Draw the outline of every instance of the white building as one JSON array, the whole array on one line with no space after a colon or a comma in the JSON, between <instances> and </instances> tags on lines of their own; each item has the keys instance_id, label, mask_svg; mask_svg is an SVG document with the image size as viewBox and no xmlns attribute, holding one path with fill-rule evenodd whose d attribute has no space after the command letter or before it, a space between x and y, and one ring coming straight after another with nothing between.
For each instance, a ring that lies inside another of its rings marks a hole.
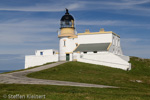
<instances>
[{"instance_id":1,"label":"white building","mask_svg":"<svg viewBox=\"0 0 150 100\"><path fill-rule=\"evenodd\" d=\"M61 61L76 61L94 64L102 65L111 67L118 68L125 70L129 70L131 69L131 65L129 62L130 59L129 56L125 56L123 55L120 43L120 36L115 33L111 31L106 31L102 28L99 32L91 32L88 30L87 30L83 33L79 33L77 34L74 26L74 18L68 13L68 9L66 9L66 11L65 15L61 18L60 23L60 31L58 32L59 44L59 52L58 52L55 50L50 49L50 50L37 50L34 56L26 56L25 59L25 68L27 68L38 65L41 65L48 62Z\"/></svg>"},{"instance_id":2,"label":"white building","mask_svg":"<svg viewBox=\"0 0 150 100\"><path fill-rule=\"evenodd\" d=\"M25 68L33 67L36 66L45 64L51 62L57 62L58 60L58 51L57 50L49 49L47 50L39 50L35 51L35 55L29 55L25 56Z\"/></svg>"}]
</instances>

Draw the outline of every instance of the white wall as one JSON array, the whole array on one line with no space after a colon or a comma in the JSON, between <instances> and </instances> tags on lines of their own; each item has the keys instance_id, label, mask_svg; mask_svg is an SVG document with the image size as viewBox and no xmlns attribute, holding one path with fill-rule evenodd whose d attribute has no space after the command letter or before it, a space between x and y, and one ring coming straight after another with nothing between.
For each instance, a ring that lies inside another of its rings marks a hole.
<instances>
[{"instance_id":1,"label":"white wall","mask_svg":"<svg viewBox=\"0 0 150 100\"><path fill-rule=\"evenodd\" d=\"M44 63L54 62L58 61L58 54L54 54L56 55L47 55L43 56L45 55L41 56L43 55L39 56L33 55L25 56L25 68L33 67L36 66L46 64Z\"/></svg>"},{"instance_id":2,"label":"white wall","mask_svg":"<svg viewBox=\"0 0 150 100\"><path fill-rule=\"evenodd\" d=\"M128 63L129 57L126 56L126 59L122 59L122 58L112 53L108 52L100 52L102 53L92 54L83 54L81 55L82 57L76 60L78 61L88 63L102 65L109 66L107 67L119 68L125 70L129 69L130 71L131 67L130 63Z\"/></svg>"},{"instance_id":3,"label":"white wall","mask_svg":"<svg viewBox=\"0 0 150 100\"><path fill-rule=\"evenodd\" d=\"M37 50L35 51L35 55L40 56L38 55L42 55L39 53L43 52L43 55L54 55L55 54L59 51L51 49L46 49L48 50ZM53 53L54 51L54 54Z\"/></svg>"},{"instance_id":4,"label":"white wall","mask_svg":"<svg viewBox=\"0 0 150 100\"><path fill-rule=\"evenodd\" d=\"M92 34L86 35L78 35L78 42L79 44L83 44L96 43L111 43L112 41L112 33L108 34L96 34L90 35Z\"/></svg>"},{"instance_id":5,"label":"white wall","mask_svg":"<svg viewBox=\"0 0 150 100\"><path fill-rule=\"evenodd\" d=\"M113 34L112 37L112 44L110 48L109 47L109 51L115 54L119 55L123 55L120 43L120 38L117 36Z\"/></svg>"},{"instance_id":6,"label":"white wall","mask_svg":"<svg viewBox=\"0 0 150 100\"><path fill-rule=\"evenodd\" d=\"M120 37L117 36L112 33L109 34L109 33L105 34L96 34L82 35L78 35L78 42L79 44L83 44L98 43L112 43L111 47L109 48L109 52L111 52L118 55L123 55L120 43Z\"/></svg>"},{"instance_id":7,"label":"white wall","mask_svg":"<svg viewBox=\"0 0 150 100\"><path fill-rule=\"evenodd\" d=\"M60 55L59 60L66 60L66 53L70 53L74 52L73 51L76 47L76 43L78 43L77 40L77 38L70 38L66 37L63 37L59 38L59 57ZM65 47L64 44L64 40L65 42ZM70 57L71 57L71 53L70 55ZM71 59L71 58L70 58L70 59Z\"/></svg>"},{"instance_id":8,"label":"white wall","mask_svg":"<svg viewBox=\"0 0 150 100\"><path fill-rule=\"evenodd\" d=\"M121 47L118 47L112 44L109 49L109 52L113 53L117 55L123 55Z\"/></svg>"}]
</instances>

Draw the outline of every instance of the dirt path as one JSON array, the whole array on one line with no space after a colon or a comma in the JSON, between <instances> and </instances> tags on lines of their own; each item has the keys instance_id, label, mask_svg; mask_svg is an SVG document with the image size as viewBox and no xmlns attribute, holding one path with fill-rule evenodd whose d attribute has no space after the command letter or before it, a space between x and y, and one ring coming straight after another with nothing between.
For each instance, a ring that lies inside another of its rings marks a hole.
<instances>
[{"instance_id":1,"label":"dirt path","mask_svg":"<svg viewBox=\"0 0 150 100\"><path fill-rule=\"evenodd\" d=\"M91 87L104 88L117 88L117 87L102 85L90 84L84 83L72 82L64 81L50 80L38 79L26 77L27 74L38 71L54 67L61 64L66 63L64 62L56 62L58 63L54 63L52 64L46 65L39 67L27 70L16 72L4 74L0 74L0 83L5 84L38 84L53 85L69 86L87 87Z\"/></svg>"}]
</instances>

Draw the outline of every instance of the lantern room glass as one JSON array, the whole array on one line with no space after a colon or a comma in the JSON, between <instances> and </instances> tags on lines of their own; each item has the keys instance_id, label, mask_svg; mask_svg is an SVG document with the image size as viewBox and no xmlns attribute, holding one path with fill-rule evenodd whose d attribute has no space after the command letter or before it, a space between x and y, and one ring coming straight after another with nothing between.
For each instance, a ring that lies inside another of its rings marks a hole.
<instances>
[{"instance_id":1,"label":"lantern room glass","mask_svg":"<svg viewBox=\"0 0 150 100\"><path fill-rule=\"evenodd\" d=\"M73 22L69 21L65 20L67 21L61 21L61 28L63 28L72 27L72 23Z\"/></svg>"}]
</instances>

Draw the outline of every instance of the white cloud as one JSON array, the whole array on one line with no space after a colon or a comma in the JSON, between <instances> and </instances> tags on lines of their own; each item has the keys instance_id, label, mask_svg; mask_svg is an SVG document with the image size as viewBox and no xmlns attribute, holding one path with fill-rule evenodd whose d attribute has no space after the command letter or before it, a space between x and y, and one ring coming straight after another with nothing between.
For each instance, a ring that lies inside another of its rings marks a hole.
<instances>
[{"instance_id":1,"label":"white cloud","mask_svg":"<svg viewBox=\"0 0 150 100\"><path fill-rule=\"evenodd\" d=\"M142 57L145 58L149 58L150 52L149 53L150 45L148 44L150 41L149 39L135 38L122 38L121 40L121 44L123 51L125 55L134 56Z\"/></svg>"},{"instance_id":2,"label":"white cloud","mask_svg":"<svg viewBox=\"0 0 150 100\"><path fill-rule=\"evenodd\" d=\"M78 25L92 25L107 26L128 26L137 27L141 27L145 28L150 29L150 24L140 23L133 22L129 21L121 20L87 20L89 21L85 20L77 20L76 23Z\"/></svg>"},{"instance_id":3,"label":"white cloud","mask_svg":"<svg viewBox=\"0 0 150 100\"><path fill-rule=\"evenodd\" d=\"M149 44L150 40L148 39L143 38L145 39L142 38L123 38L120 40L124 43L128 43L133 44L134 43L143 42L147 43L148 42Z\"/></svg>"},{"instance_id":4,"label":"white cloud","mask_svg":"<svg viewBox=\"0 0 150 100\"><path fill-rule=\"evenodd\" d=\"M59 28L59 20L57 19L28 19L24 20L18 19L13 19L0 23L0 45L6 44L4 45L17 44L28 43L32 44L36 43L52 41L57 38L57 31ZM107 20L97 21L91 20L87 21L83 20L77 20L77 25L90 25L111 26L140 26L141 28L142 24L136 24L132 22L117 20ZM42 35L45 33L50 33L47 35ZM148 26L147 24L145 25L143 23L143 26Z\"/></svg>"},{"instance_id":5,"label":"white cloud","mask_svg":"<svg viewBox=\"0 0 150 100\"><path fill-rule=\"evenodd\" d=\"M0 25L0 44L1 48L0 50L1 54L33 54L35 49L44 49L53 48L57 48L58 43L57 42L57 31L59 28L59 19L57 22L57 19L32 19L20 20L19 18L17 19L11 19L7 21L3 21Z\"/></svg>"},{"instance_id":6,"label":"white cloud","mask_svg":"<svg viewBox=\"0 0 150 100\"><path fill-rule=\"evenodd\" d=\"M14 54L0 54L0 61L5 61L9 60L7 61L16 59L17 61L17 59L20 60L24 60L24 55Z\"/></svg>"},{"instance_id":7,"label":"white cloud","mask_svg":"<svg viewBox=\"0 0 150 100\"><path fill-rule=\"evenodd\" d=\"M99 10L104 10L102 9L109 10L111 13L113 9L113 13L118 13L118 11L120 11L119 13L133 14L142 15L150 15L150 14L147 13L150 12L149 7L147 8L143 6L138 6L140 5L150 3L150 0L129 0L111 1L93 1L77 0L73 1L67 0L60 0L56 1L52 1L54 2L48 1L50 2L46 1L41 3L36 3L33 5L26 5L20 6L22 5L14 6L6 6L8 5L2 6L1 5L0 10L17 11L26 11L43 12L57 12L64 11L64 8L67 8L73 11L82 10ZM126 12L121 10L127 10Z\"/></svg>"},{"instance_id":8,"label":"white cloud","mask_svg":"<svg viewBox=\"0 0 150 100\"><path fill-rule=\"evenodd\" d=\"M25 20L21 21L18 19L19 20L14 19L7 21L0 24L0 44L11 44L22 43L26 41L47 41L53 39L54 34L50 37L48 37L41 34L46 32L51 34L52 32L57 35L58 23L55 22L60 22L56 20L58 19L43 19L45 20L38 19L34 20L34 19L29 20Z\"/></svg>"},{"instance_id":9,"label":"white cloud","mask_svg":"<svg viewBox=\"0 0 150 100\"><path fill-rule=\"evenodd\" d=\"M143 41L142 39L138 38L124 38L120 40L123 42L130 42L130 43L134 42Z\"/></svg>"},{"instance_id":10,"label":"white cloud","mask_svg":"<svg viewBox=\"0 0 150 100\"><path fill-rule=\"evenodd\" d=\"M78 9L84 7L79 3L81 2L76 1L78 2L73 2L68 0L64 1L65 0L57 0L59 1L50 2L52 1L46 2L43 1L43 3L36 3L33 5L28 6L30 5L28 5L24 6L26 5L20 6L21 5L15 6L7 6L7 4L4 8L4 6L0 7L0 10L16 11L25 11L40 12L57 12L64 11L66 7L67 8L71 10L73 10Z\"/></svg>"},{"instance_id":11,"label":"white cloud","mask_svg":"<svg viewBox=\"0 0 150 100\"><path fill-rule=\"evenodd\" d=\"M150 10L149 10L150 8L149 7L141 6L144 4L149 4L150 2L150 0L122 0L118 1L95 1L97 2L91 1L83 1L82 4L86 5L82 10L105 10L103 11L107 10L107 12L116 13L126 14L135 15L146 16L150 16Z\"/></svg>"},{"instance_id":12,"label":"white cloud","mask_svg":"<svg viewBox=\"0 0 150 100\"><path fill-rule=\"evenodd\" d=\"M141 0L143 1L139 0L131 0L133 1L129 0L122 0L118 1L96 1L98 2L90 1L84 1L81 3L85 4L90 5L92 6L87 9L93 9L94 8L93 4L94 6L95 4L95 9L99 8L106 9L117 9L115 10L126 9L137 8L138 6L137 5L145 4L146 3L150 3L150 1L148 0Z\"/></svg>"},{"instance_id":13,"label":"white cloud","mask_svg":"<svg viewBox=\"0 0 150 100\"><path fill-rule=\"evenodd\" d=\"M118 21L120 20L103 20L99 21L101 20L95 21L91 20L87 21L83 20L77 20L77 25L121 25L126 26L124 25L129 25L130 22L124 21L120 21L122 20Z\"/></svg>"}]
</instances>

